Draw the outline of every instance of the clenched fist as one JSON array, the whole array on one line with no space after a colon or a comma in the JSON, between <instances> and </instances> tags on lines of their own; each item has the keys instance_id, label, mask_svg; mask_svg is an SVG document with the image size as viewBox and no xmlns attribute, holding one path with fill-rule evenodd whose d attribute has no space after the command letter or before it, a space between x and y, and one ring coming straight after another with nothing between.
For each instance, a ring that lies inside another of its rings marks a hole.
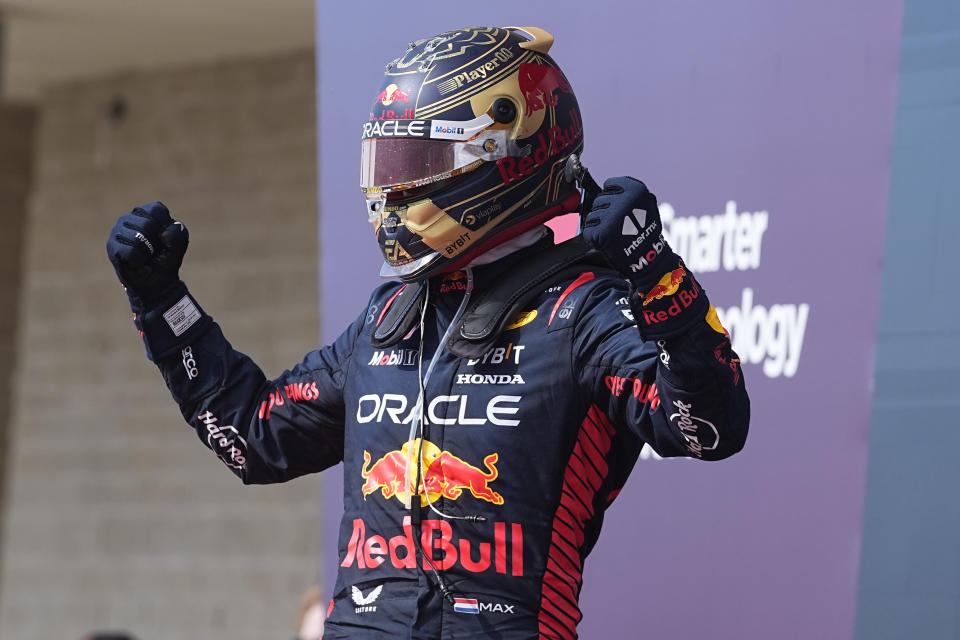
<instances>
[{"instance_id":1,"label":"clenched fist","mask_svg":"<svg viewBox=\"0 0 960 640\"><path fill-rule=\"evenodd\" d=\"M656 198L641 181L628 177L619 177L606 180L603 189L596 197L583 226L582 235L587 244L602 253L621 274L632 282L640 292L645 292L654 285L665 272L676 267L676 257L662 235L662 226Z\"/></svg>"},{"instance_id":2,"label":"clenched fist","mask_svg":"<svg viewBox=\"0 0 960 640\"><path fill-rule=\"evenodd\" d=\"M680 335L693 325L704 320L709 304L705 292L664 238L656 197L638 180L628 177L606 179L603 189L596 197L583 226L582 234L586 243L600 252L632 284L634 291L628 301L642 336L646 339L660 340Z\"/></svg>"},{"instance_id":3,"label":"clenched fist","mask_svg":"<svg viewBox=\"0 0 960 640\"><path fill-rule=\"evenodd\" d=\"M156 297L180 280L178 272L188 245L189 235L185 225L172 219L166 206L159 202L153 202L136 208L119 218L111 232L107 244L108 256L129 296L144 302Z\"/></svg>"}]
</instances>

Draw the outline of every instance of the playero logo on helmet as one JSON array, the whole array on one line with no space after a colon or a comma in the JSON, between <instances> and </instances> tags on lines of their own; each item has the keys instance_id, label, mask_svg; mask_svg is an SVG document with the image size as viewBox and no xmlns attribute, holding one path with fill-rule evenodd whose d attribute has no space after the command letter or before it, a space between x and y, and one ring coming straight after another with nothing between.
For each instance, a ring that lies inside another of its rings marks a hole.
<instances>
[{"instance_id":1,"label":"playero logo on helmet","mask_svg":"<svg viewBox=\"0 0 960 640\"><path fill-rule=\"evenodd\" d=\"M438 84L437 88L440 95L445 95L457 90L466 84L479 80L487 79L488 74L494 73L500 65L508 62L514 59L515 53L508 47L502 47L492 53L492 59L471 69L458 73L450 78Z\"/></svg>"}]
</instances>

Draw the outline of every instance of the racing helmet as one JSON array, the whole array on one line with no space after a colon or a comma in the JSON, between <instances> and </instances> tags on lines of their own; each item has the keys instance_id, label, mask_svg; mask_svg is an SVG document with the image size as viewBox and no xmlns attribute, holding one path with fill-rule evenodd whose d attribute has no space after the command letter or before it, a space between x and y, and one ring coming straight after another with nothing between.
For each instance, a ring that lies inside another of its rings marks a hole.
<instances>
[{"instance_id":1,"label":"racing helmet","mask_svg":"<svg viewBox=\"0 0 960 640\"><path fill-rule=\"evenodd\" d=\"M554 36L536 27L473 27L451 31L411 43L403 54L387 64L384 78L362 131L361 184L369 217L385 260L380 275L412 282L462 267L481 253L557 215L576 210L581 196L575 182L563 168L572 154L581 155L583 144L582 122L577 100L566 77L548 54Z\"/></svg>"}]
</instances>

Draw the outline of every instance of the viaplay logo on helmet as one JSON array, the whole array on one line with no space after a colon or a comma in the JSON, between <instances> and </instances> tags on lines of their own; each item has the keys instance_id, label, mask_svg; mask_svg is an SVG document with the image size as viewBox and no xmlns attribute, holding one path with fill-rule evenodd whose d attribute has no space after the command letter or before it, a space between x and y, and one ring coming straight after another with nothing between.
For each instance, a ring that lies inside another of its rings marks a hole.
<instances>
[{"instance_id":1,"label":"viaplay logo on helmet","mask_svg":"<svg viewBox=\"0 0 960 640\"><path fill-rule=\"evenodd\" d=\"M532 175L552 158L558 155L573 144L582 132L582 126L576 110L571 109L570 114L571 125L565 129L558 125L550 128L545 132L539 134L537 140L539 144L532 152L520 158L509 156L497 160L497 166L504 184L510 184L515 181L521 180Z\"/></svg>"}]
</instances>

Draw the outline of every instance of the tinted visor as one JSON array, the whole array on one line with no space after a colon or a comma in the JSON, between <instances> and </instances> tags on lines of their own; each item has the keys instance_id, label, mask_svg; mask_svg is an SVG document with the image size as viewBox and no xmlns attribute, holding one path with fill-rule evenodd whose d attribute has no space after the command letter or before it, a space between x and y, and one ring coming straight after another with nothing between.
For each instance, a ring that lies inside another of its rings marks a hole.
<instances>
[{"instance_id":1,"label":"tinted visor","mask_svg":"<svg viewBox=\"0 0 960 640\"><path fill-rule=\"evenodd\" d=\"M361 167L361 187L365 190L400 190L427 184L458 175L476 168L484 161L494 161L507 156L510 142L506 130L482 130L474 133L474 137L464 140L436 139L405 137L373 137L362 140ZM473 133L469 128L462 127L463 136ZM481 123L485 123L488 118L484 116Z\"/></svg>"},{"instance_id":2,"label":"tinted visor","mask_svg":"<svg viewBox=\"0 0 960 640\"><path fill-rule=\"evenodd\" d=\"M361 187L365 189L393 187L404 185L414 186L449 174L458 168L455 147L458 143L442 140L407 138L372 138L362 141L361 176Z\"/></svg>"}]
</instances>

